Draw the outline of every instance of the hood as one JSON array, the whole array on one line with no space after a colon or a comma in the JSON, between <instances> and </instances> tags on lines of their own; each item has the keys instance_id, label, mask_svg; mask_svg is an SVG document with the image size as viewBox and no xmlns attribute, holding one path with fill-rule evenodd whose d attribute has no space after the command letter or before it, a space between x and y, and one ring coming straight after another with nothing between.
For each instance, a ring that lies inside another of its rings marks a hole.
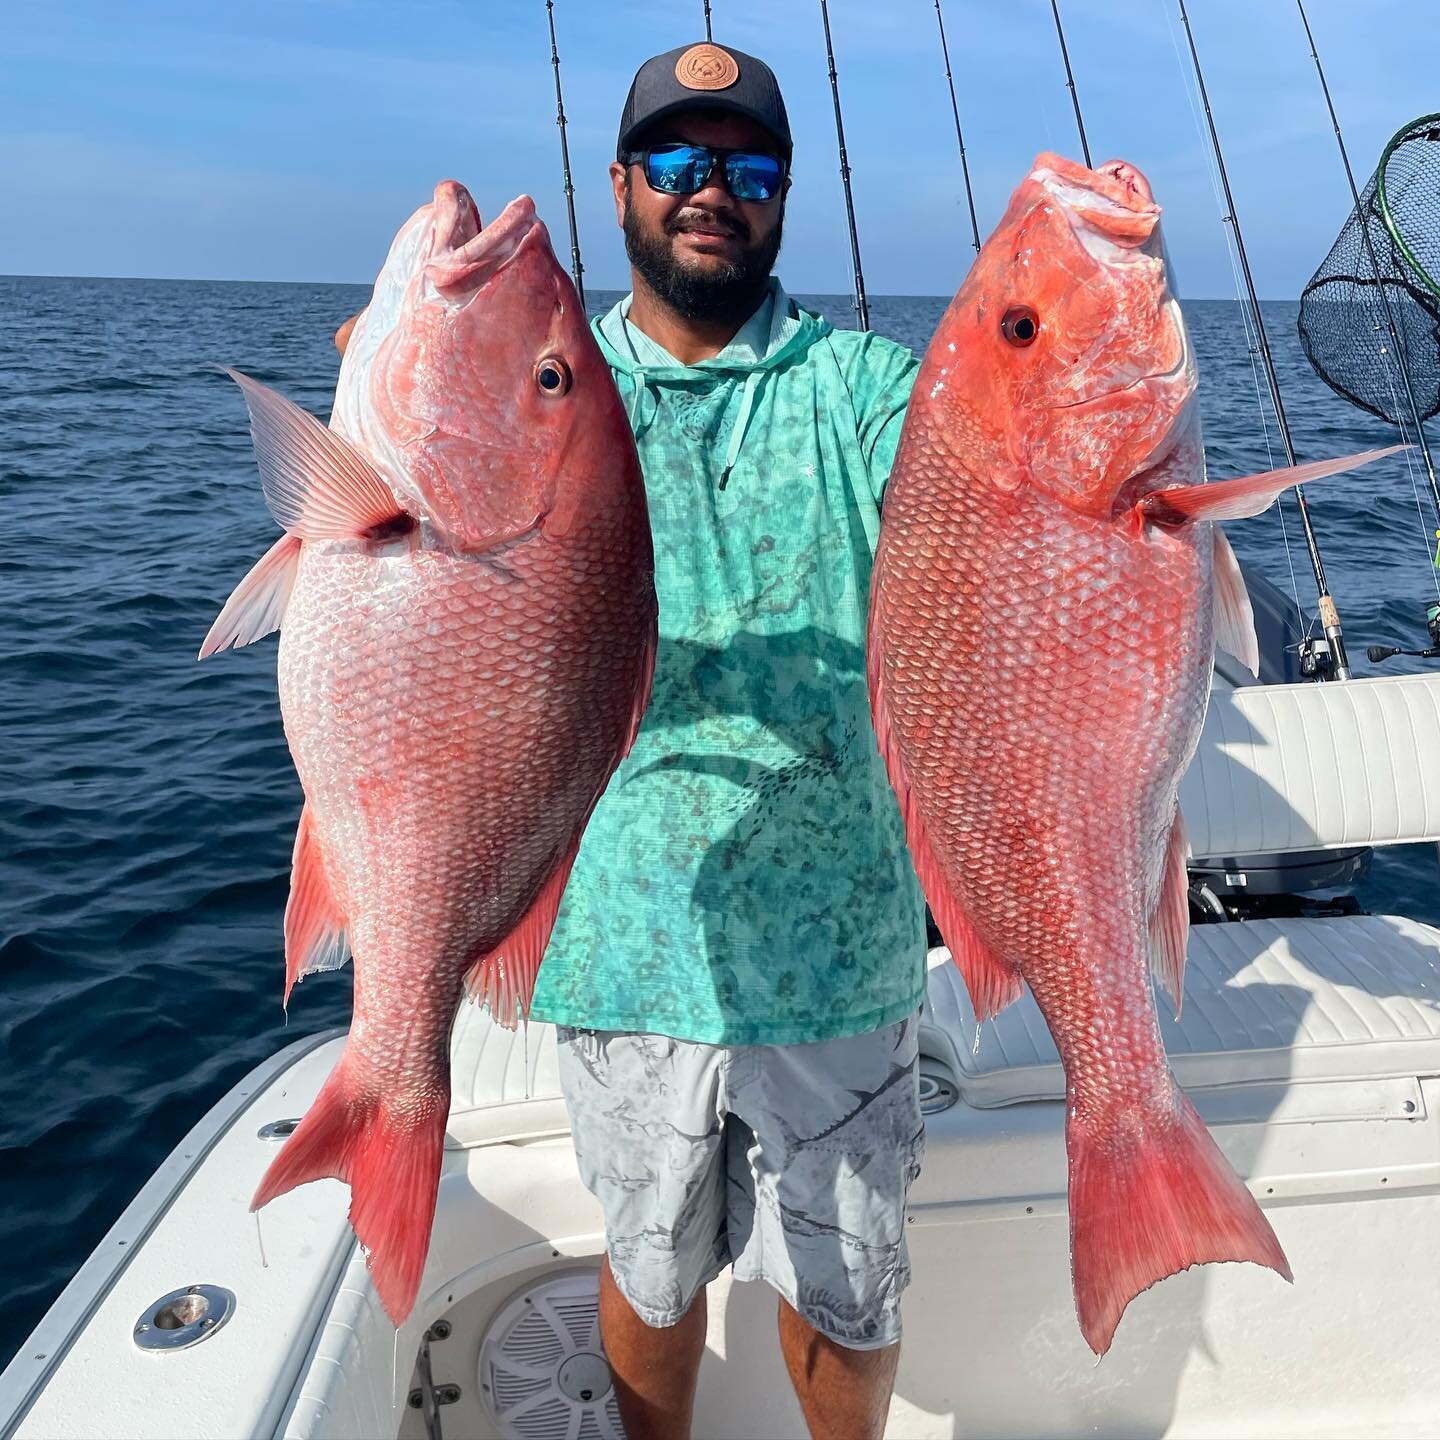
<instances>
[{"instance_id":1,"label":"hood","mask_svg":"<svg viewBox=\"0 0 1440 1440\"><path fill-rule=\"evenodd\" d=\"M724 490L736 465L766 374L831 333L830 323L792 303L777 278L771 277L769 297L720 355L687 366L674 362L657 344L627 327L629 296L591 324L606 361L612 366L636 438L645 434L659 411L659 392L666 388L726 381L742 387L739 413L731 429L717 486ZM768 305L768 334L764 333L762 318Z\"/></svg>"},{"instance_id":2,"label":"hood","mask_svg":"<svg viewBox=\"0 0 1440 1440\"><path fill-rule=\"evenodd\" d=\"M691 382L708 375L726 375L739 378L771 369L828 335L833 327L822 318L794 304L777 278L770 278L770 327L762 351L757 358L751 346L733 343L719 355L692 365L650 362L636 356L624 338L625 316L628 312L629 296L592 322L592 328L607 362L616 372L654 383Z\"/></svg>"}]
</instances>

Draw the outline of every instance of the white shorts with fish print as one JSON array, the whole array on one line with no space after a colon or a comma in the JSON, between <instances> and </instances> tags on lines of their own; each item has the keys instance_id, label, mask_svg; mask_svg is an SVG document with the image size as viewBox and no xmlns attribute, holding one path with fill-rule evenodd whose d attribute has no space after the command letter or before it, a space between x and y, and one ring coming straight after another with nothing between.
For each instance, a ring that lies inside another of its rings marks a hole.
<instances>
[{"instance_id":1,"label":"white shorts with fish print","mask_svg":"<svg viewBox=\"0 0 1440 1440\"><path fill-rule=\"evenodd\" d=\"M639 1316L652 1327L671 1326L683 1316L700 1289L731 1263L737 1280L765 1279L818 1331L848 1348L879 1349L901 1338L900 1298L910 1276L904 1231L907 1190L919 1171L924 1142L916 1069L919 1014L871 1033L808 1044L724 1046L689 1042L651 1034L559 1028L560 1075L582 1180L603 1206L610 1266L619 1287Z\"/></svg>"}]
</instances>

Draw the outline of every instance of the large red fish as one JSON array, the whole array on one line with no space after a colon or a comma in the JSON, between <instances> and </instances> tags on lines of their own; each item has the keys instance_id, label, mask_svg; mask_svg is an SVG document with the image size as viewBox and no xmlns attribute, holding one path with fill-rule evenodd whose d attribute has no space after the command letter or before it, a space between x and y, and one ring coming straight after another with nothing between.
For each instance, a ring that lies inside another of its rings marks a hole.
<instances>
[{"instance_id":1,"label":"large red fish","mask_svg":"<svg viewBox=\"0 0 1440 1440\"><path fill-rule=\"evenodd\" d=\"M449 1100L448 1035L465 986L508 1025L524 1014L586 819L632 739L648 697L657 635L652 553L644 491L632 435L608 370L529 198L518 199L484 230L468 192L447 181L400 232L345 353L330 427L242 375L265 495L285 534L231 596L200 654L250 642L282 623L278 681L286 732L305 795L285 922L287 983L355 956L354 1020L342 1058L253 1197L256 1208L303 1182L334 1175L352 1186L351 1220L386 1308L398 1324L412 1308L428 1250Z\"/></svg>"},{"instance_id":2,"label":"large red fish","mask_svg":"<svg viewBox=\"0 0 1440 1440\"><path fill-rule=\"evenodd\" d=\"M1048 153L1039 157L942 321L919 373L886 500L872 589L868 663L875 720L924 890L982 1019L1031 988L1065 1065L1073 1285L1082 1332L1097 1354L1105 1351L1128 1301L1157 1280L1200 1261L1251 1260L1290 1276L1275 1234L1172 1078L1161 1045L1148 976L1151 960L1178 1001L1188 929L1184 834L1175 796L1201 730L1216 640L1255 668L1254 625L1236 559L1214 520L1258 513L1284 488L1386 453L1205 485L1191 354L1178 306L1168 291L1155 203L1144 177L1121 161L1091 171Z\"/></svg>"}]
</instances>

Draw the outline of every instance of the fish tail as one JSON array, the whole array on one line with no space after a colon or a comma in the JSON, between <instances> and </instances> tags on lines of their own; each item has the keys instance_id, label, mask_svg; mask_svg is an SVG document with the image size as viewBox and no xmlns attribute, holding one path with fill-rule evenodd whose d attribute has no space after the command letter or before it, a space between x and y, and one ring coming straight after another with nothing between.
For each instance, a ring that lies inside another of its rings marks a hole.
<instances>
[{"instance_id":1,"label":"fish tail","mask_svg":"<svg viewBox=\"0 0 1440 1440\"><path fill-rule=\"evenodd\" d=\"M297 1128L266 1172L250 1205L254 1211L295 1187L321 1178L336 1178L351 1185L350 1223L366 1254L372 1279L388 1314L398 1327L410 1313L418 1291L429 1246L442 1158L449 1094L387 1098L370 1087L362 1088L351 1082L343 1056Z\"/></svg>"},{"instance_id":2,"label":"fish tail","mask_svg":"<svg viewBox=\"0 0 1440 1440\"><path fill-rule=\"evenodd\" d=\"M1067 1124L1070 1182L1072 1277L1081 1331L1096 1355L1105 1354L1128 1302L1158 1281L1198 1263L1253 1261L1292 1279L1290 1268L1275 1234L1252 1195L1225 1159L1188 1098L1176 1091L1177 1106L1160 1125L1147 1115L1142 1130L1102 1127L1073 1114Z\"/></svg>"}]
</instances>

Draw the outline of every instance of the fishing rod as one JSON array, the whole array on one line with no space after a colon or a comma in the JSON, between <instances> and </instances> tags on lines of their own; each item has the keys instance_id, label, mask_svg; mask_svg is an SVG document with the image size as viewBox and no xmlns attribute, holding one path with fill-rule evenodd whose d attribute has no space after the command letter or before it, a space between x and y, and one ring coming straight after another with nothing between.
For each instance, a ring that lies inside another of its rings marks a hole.
<instances>
[{"instance_id":1,"label":"fishing rod","mask_svg":"<svg viewBox=\"0 0 1440 1440\"><path fill-rule=\"evenodd\" d=\"M706 37L707 42L713 43L711 8L711 0L705 0L703 5Z\"/></svg>"},{"instance_id":2,"label":"fishing rod","mask_svg":"<svg viewBox=\"0 0 1440 1440\"><path fill-rule=\"evenodd\" d=\"M1278 376L1248 258L1198 54L1184 0L1179 0L1179 12L1185 32L1224 196L1226 211L1221 221L1231 227L1255 327L1259 350L1288 464L1296 465L1295 451L1279 385ZM1294 486L1307 548L1317 588L1321 623L1329 648L1330 664L1336 679L1349 680L1351 675L1339 614L1327 583L1321 555L1303 486ZM1312 650L1302 650L1302 669L1307 673L1324 673L1319 659Z\"/></svg>"},{"instance_id":3,"label":"fishing rod","mask_svg":"<svg viewBox=\"0 0 1440 1440\"><path fill-rule=\"evenodd\" d=\"M1349 187L1362 240L1376 280L1376 289L1382 304L1392 348L1415 429L1419 448L1439 519L1440 515L1440 484L1420 413L1406 356L1382 278L1382 272L1362 210L1362 205L1338 119L1302 0L1296 1L1329 115Z\"/></svg>"},{"instance_id":4,"label":"fishing rod","mask_svg":"<svg viewBox=\"0 0 1440 1440\"><path fill-rule=\"evenodd\" d=\"M825 38L829 78L832 94L840 167L846 210L854 278L854 295L853 304L862 330L870 330L868 307L865 290L854 210L849 167L844 136L841 106L828 12L827 0L819 0Z\"/></svg>"},{"instance_id":5,"label":"fishing rod","mask_svg":"<svg viewBox=\"0 0 1440 1440\"><path fill-rule=\"evenodd\" d=\"M972 187L955 90L940 0L934 0L945 68L945 72L952 108L972 231L974 250L979 253L981 245Z\"/></svg>"},{"instance_id":6,"label":"fishing rod","mask_svg":"<svg viewBox=\"0 0 1440 1440\"><path fill-rule=\"evenodd\" d=\"M1050 0L1067 79L1067 86L1070 91L1085 164L1087 168L1093 168L1092 162L1079 101L1058 6L1058 0Z\"/></svg>"},{"instance_id":7,"label":"fishing rod","mask_svg":"<svg viewBox=\"0 0 1440 1440\"><path fill-rule=\"evenodd\" d=\"M582 277L584 268L582 264L574 202L574 194L567 136L567 118L564 111L560 71L560 65L553 12L555 0L546 0L547 16L551 46L551 61L553 68L557 109L556 122L559 129L564 187L571 244L571 272L583 313L585 305L585 296Z\"/></svg>"}]
</instances>

